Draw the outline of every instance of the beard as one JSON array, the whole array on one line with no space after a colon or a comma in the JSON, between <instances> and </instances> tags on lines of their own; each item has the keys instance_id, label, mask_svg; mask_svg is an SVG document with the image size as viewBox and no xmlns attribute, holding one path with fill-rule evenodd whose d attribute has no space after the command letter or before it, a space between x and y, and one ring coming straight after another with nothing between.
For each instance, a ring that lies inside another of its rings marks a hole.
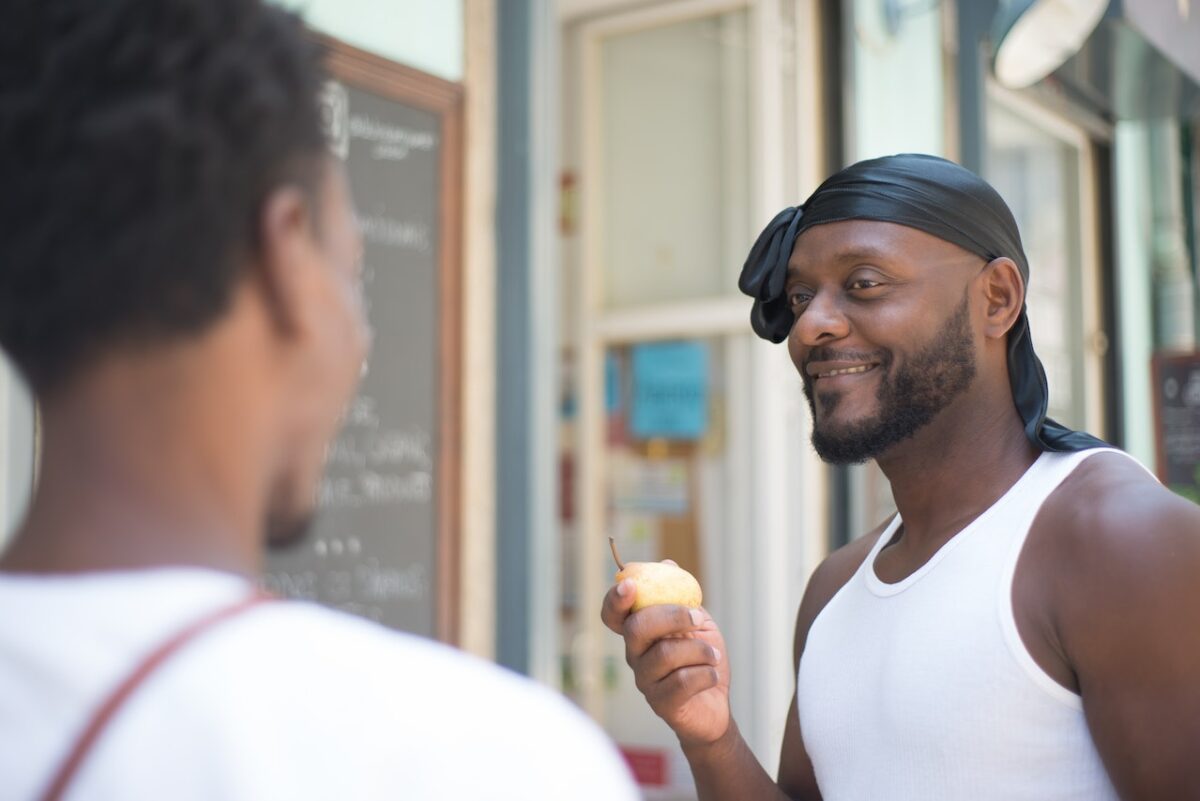
<instances>
[{"instance_id":1,"label":"beard","mask_svg":"<svg viewBox=\"0 0 1200 801\"><path fill-rule=\"evenodd\" d=\"M306 540L314 525L317 515L317 493L315 489L309 493L298 492L292 488L296 485L285 479L275 491L268 506L264 523L266 545L269 550L276 552L283 552L293 549Z\"/></svg>"},{"instance_id":2,"label":"beard","mask_svg":"<svg viewBox=\"0 0 1200 801\"><path fill-rule=\"evenodd\" d=\"M895 445L913 436L970 386L976 374L975 356L969 322L969 304L965 294L963 301L930 343L905 362L895 375L888 377L894 355L889 351L884 353L879 366L882 375L876 395L879 410L874 416L844 424L822 423L817 416L817 404L827 418L843 399L841 393L816 394L806 370L801 370L805 393L814 419L813 446L822 460L839 465L858 464L879 456ZM825 360L831 357L817 349L811 352L807 361Z\"/></svg>"},{"instance_id":3,"label":"beard","mask_svg":"<svg viewBox=\"0 0 1200 801\"><path fill-rule=\"evenodd\" d=\"M272 513L268 515L266 523L266 544L269 550L276 552L282 552L291 550L306 540L313 526L316 517L315 512L309 511L302 513L292 513L288 514Z\"/></svg>"}]
</instances>

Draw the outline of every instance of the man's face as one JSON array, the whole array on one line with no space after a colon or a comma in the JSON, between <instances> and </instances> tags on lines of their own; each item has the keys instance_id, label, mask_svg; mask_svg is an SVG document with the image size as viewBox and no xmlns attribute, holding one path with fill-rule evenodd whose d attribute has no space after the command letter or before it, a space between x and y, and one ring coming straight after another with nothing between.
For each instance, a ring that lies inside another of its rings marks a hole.
<instances>
[{"instance_id":1,"label":"man's face","mask_svg":"<svg viewBox=\"0 0 1200 801\"><path fill-rule=\"evenodd\" d=\"M857 220L814 226L799 237L789 264L787 294L796 320L789 337L789 353L801 375L814 422L813 445L822 459L838 464L859 463L881 455L928 424L970 386L976 373L976 350L967 285L982 266L982 260L958 247L917 230L890 223Z\"/></svg>"},{"instance_id":2,"label":"man's face","mask_svg":"<svg viewBox=\"0 0 1200 801\"><path fill-rule=\"evenodd\" d=\"M316 224L311 247L301 250L308 255L302 268L311 278L300 296L304 305L303 318L313 323L297 342L302 353L297 357L295 396L287 399L299 418L293 441L286 444L288 456L272 493L267 522L268 542L278 547L296 541L305 534L315 516L317 492L324 468L326 449L339 428L340 416L353 396L359 380L369 346L370 334L363 303L361 266L362 244L348 183L340 163L331 160L324 172L314 210Z\"/></svg>"}]
</instances>

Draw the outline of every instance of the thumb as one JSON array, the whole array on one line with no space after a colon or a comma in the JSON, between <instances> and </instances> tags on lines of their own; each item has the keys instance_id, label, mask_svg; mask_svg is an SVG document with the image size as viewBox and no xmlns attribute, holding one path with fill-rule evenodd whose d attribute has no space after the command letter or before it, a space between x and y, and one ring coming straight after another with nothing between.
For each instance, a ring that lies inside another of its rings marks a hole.
<instances>
[{"instance_id":1,"label":"thumb","mask_svg":"<svg viewBox=\"0 0 1200 801\"><path fill-rule=\"evenodd\" d=\"M623 611L629 610L633 605L637 591L636 584L632 579L626 578L619 582L614 588L617 608Z\"/></svg>"},{"instance_id":2,"label":"thumb","mask_svg":"<svg viewBox=\"0 0 1200 801\"><path fill-rule=\"evenodd\" d=\"M636 595L636 584L630 579L625 579L609 589L604 598L601 611L601 619L607 627L618 634L622 633L625 618L630 614Z\"/></svg>"}]
</instances>

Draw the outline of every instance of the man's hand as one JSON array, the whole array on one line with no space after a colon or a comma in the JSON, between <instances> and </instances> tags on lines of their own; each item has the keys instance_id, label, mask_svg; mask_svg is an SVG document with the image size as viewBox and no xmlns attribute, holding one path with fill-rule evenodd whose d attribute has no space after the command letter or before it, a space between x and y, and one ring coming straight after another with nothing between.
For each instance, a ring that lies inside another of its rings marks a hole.
<instances>
[{"instance_id":1,"label":"man's hand","mask_svg":"<svg viewBox=\"0 0 1200 801\"><path fill-rule=\"evenodd\" d=\"M683 745L709 745L720 739L730 727L729 685L730 676L724 641L714 621L705 610L673 605L652 606L630 614L636 591L634 581L627 579L610 588L603 601L602 619L609 628L623 636L626 646L626 660L634 672L636 684L652 708L675 732Z\"/></svg>"}]
</instances>

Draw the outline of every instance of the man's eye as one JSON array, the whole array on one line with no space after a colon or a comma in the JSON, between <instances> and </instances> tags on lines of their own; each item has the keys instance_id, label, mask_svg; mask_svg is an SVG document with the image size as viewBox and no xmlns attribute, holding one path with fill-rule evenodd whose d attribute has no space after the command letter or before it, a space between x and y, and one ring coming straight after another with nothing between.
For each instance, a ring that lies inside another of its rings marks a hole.
<instances>
[{"instance_id":1,"label":"man's eye","mask_svg":"<svg viewBox=\"0 0 1200 801\"><path fill-rule=\"evenodd\" d=\"M787 298L789 305L793 307L807 303L811 298L811 294L805 291L795 290L788 293Z\"/></svg>"},{"instance_id":2,"label":"man's eye","mask_svg":"<svg viewBox=\"0 0 1200 801\"><path fill-rule=\"evenodd\" d=\"M862 278L851 282L850 289L857 290L861 290L870 289L879 286L879 282L870 279Z\"/></svg>"}]
</instances>

